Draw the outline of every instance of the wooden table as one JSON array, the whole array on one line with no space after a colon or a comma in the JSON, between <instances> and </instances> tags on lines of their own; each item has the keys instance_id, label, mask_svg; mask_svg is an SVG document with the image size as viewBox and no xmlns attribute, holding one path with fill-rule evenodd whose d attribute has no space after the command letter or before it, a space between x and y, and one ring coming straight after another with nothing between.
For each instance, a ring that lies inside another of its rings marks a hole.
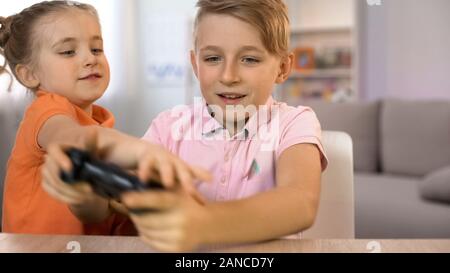
<instances>
[{"instance_id":1,"label":"wooden table","mask_svg":"<svg viewBox=\"0 0 450 273\"><path fill-rule=\"evenodd\" d=\"M450 253L450 240L364 240L342 239L331 239L315 240L306 239L302 240L277 240L255 244L227 246L212 246L198 250L200 252L214 252L231 253L235 252L254 253L316 253L320 252L327 253L355 252L358 253L381 252L385 253L398 252L441 252ZM155 251L143 243L138 237L86 236L62 236L22 235L0 234L0 252L13 252L18 253L29 252L62 253L60 252L103 253L115 252L122 253L154 253Z\"/></svg>"}]
</instances>

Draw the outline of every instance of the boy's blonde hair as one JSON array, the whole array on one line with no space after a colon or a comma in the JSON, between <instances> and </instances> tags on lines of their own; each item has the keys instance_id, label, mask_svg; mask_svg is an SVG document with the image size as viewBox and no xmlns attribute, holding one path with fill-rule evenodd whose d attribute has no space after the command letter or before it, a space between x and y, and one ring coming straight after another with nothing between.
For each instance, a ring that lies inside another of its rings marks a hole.
<instances>
[{"instance_id":1,"label":"boy's blonde hair","mask_svg":"<svg viewBox=\"0 0 450 273\"><path fill-rule=\"evenodd\" d=\"M208 14L218 14L229 15L246 22L258 29L263 43L266 48L270 53L281 56L285 56L288 53L290 40L290 32L289 19L287 13L287 8L282 0L199 0L197 3L198 10L194 26L194 35L195 47L197 42L197 28L199 23L204 16Z\"/></svg>"}]
</instances>

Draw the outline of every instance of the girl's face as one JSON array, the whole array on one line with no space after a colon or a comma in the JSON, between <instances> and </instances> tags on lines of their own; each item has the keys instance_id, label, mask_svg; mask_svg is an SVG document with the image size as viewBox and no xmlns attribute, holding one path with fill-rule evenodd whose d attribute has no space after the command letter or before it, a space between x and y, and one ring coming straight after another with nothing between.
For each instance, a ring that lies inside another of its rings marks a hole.
<instances>
[{"instance_id":1,"label":"girl's face","mask_svg":"<svg viewBox=\"0 0 450 273\"><path fill-rule=\"evenodd\" d=\"M39 40L38 44L39 48L38 54L34 55L37 61L33 70L34 76L38 79L40 88L47 91L59 94L69 99L72 103L89 112L91 108L92 103L101 97L108 86L110 78L109 64L103 51L103 43L100 25L96 16L86 11L72 9L74 10L64 11L57 14L48 16L42 19L35 28L37 36Z\"/></svg>"},{"instance_id":2,"label":"girl's face","mask_svg":"<svg viewBox=\"0 0 450 273\"><path fill-rule=\"evenodd\" d=\"M214 111L218 120L226 125L236 124L251 115L251 111L243 111L244 108L250 109L256 109L265 104L272 93L275 84L283 82L291 70L290 57L283 58L270 53L264 45L257 29L248 23L228 15L207 14L201 19L197 27L196 49L191 54L191 60L195 74L199 80L203 97L209 105L215 105L215 109L220 108L222 113Z\"/></svg>"}]
</instances>

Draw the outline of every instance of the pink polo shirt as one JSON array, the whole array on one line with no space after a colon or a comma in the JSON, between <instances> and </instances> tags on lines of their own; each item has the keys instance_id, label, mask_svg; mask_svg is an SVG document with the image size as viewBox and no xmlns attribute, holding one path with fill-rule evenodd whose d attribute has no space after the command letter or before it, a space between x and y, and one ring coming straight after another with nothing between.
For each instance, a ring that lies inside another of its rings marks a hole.
<instances>
[{"instance_id":1,"label":"pink polo shirt","mask_svg":"<svg viewBox=\"0 0 450 273\"><path fill-rule=\"evenodd\" d=\"M310 107L291 107L270 98L267 103L265 108L260 110L250 118L242 131L233 137L229 137L229 132L215 119L209 114L207 104L202 100L197 100L192 106L179 106L159 114L151 124L143 139L160 144L181 158L189 164L202 167L210 171L213 176L213 183L199 183L198 190L210 201L222 201L245 198L271 189L276 186L276 162L284 150L294 145L302 143L309 143L317 145L321 153L322 171L327 167L327 160L321 142L321 129L318 119Z\"/></svg>"}]
</instances>

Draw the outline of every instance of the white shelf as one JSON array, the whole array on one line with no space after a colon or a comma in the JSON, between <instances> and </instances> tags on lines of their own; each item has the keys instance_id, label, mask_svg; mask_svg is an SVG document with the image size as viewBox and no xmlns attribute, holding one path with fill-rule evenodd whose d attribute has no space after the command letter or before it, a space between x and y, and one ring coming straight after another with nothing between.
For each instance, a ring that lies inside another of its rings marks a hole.
<instances>
[{"instance_id":1,"label":"white shelf","mask_svg":"<svg viewBox=\"0 0 450 273\"><path fill-rule=\"evenodd\" d=\"M359 46L358 45L358 30L356 4L359 0L285 0L289 8L292 25L291 30L291 46L292 50L298 47L308 47L313 48L317 58L322 59L324 65L327 63L335 63L328 54L334 54L333 50L349 49L351 56L351 67L341 66L334 68L318 68L303 71L293 70L286 83L280 87L280 92L286 101L295 101L300 97L308 97L308 93L316 95L321 91L330 90L333 96L340 90L347 90L351 92L350 96L357 98L358 74L358 62L357 58ZM335 61L343 65L348 62L343 60ZM329 99L327 93L324 93L323 99ZM319 67L322 62L316 62Z\"/></svg>"},{"instance_id":2,"label":"white shelf","mask_svg":"<svg viewBox=\"0 0 450 273\"><path fill-rule=\"evenodd\" d=\"M335 69L318 69L301 72L297 71L294 70L289 77L289 79L312 79L317 78L315 79L334 78L346 78L350 79L352 76L352 70L349 68L339 68Z\"/></svg>"}]
</instances>

